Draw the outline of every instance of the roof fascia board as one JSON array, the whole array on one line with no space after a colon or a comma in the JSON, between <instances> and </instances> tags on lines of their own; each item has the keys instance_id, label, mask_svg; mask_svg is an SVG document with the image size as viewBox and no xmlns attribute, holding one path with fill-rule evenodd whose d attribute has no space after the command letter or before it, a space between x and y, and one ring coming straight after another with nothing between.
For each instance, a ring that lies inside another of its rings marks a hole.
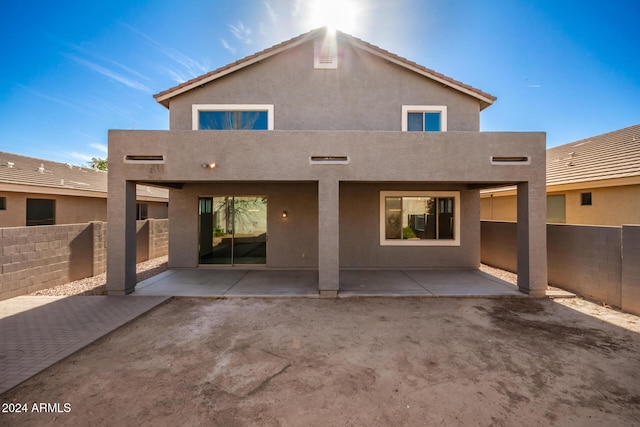
<instances>
[{"instance_id":1,"label":"roof fascia board","mask_svg":"<svg viewBox=\"0 0 640 427\"><path fill-rule=\"evenodd\" d=\"M167 200L169 199L158 196L141 195L137 195L137 198L136 196L137 201L143 201L154 202L165 203L169 201Z\"/></svg>"},{"instance_id":2,"label":"roof fascia board","mask_svg":"<svg viewBox=\"0 0 640 427\"><path fill-rule=\"evenodd\" d=\"M547 193L555 193L564 191L585 190L599 188L605 188L625 186L636 185L640 185L640 176L635 176L633 177L588 181L584 181L572 183L558 184L553 184L547 185ZM517 194L517 189L506 187L502 188L481 190L480 194L482 198L487 198L491 196L501 197L502 196L513 196Z\"/></svg>"},{"instance_id":3,"label":"roof fascia board","mask_svg":"<svg viewBox=\"0 0 640 427\"><path fill-rule=\"evenodd\" d=\"M42 186L35 184L22 184L0 183L0 193L11 193L40 194L47 195L71 196L78 197L104 198L106 199L108 195L107 192L88 190ZM167 202L168 198L160 196L142 194L139 189L136 198L138 200L144 201Z\"/></svg>"},{"instance_id":4,"label":"roof fascia board","mask_svg":"<svg viewBox=\"0 0 640 427\"><path fill-rule=\"evenodd\" d=\"M107 198L107 192L56 187L52 187L34 184L20 184L2 183L0 187L0 192L24 193L54 195L75 196L83 197Z\"/></svg>"},{"instance_id":5,"label":"roof fascia board","mask_svg":"<svg viewBox=\"0 0 640 427\"><path fill-rule=\"evenodd\" d=\"M595 188L601 188L634 185L640 185L640 176L634 176L632 177L628 177L598 180L567 183L549 184L547 186L547 192L555 192L562 191L579 190Z\"/></svg>"}]
</instances>

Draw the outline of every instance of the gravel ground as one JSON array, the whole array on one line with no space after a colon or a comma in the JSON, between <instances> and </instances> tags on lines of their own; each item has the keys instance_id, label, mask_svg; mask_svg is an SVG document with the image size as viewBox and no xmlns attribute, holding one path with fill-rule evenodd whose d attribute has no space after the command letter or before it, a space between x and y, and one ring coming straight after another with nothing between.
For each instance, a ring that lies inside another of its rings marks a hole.
<instances>
[{"instance_id":1,"label":"gravel ground","mask_svg":"<svg viewBox=\"0 0 640 427\"><path fill-rule=\"evenodd\" d=\"M512 284L517 285L517 274L509 272L510 271L503 270L496 268L483 264L481 264L480 270L486 273L496 277Z\"/></svg>"},{"instance_id":2,"label":"gravel ground","mask_svg":"<svg viewBox=\"0 0 640 427\"><path fill-rule=\"evenodd\" d=\"M85 295L106 295L106 272L99 275L79 280L54 287L48 289L40 290L30 294L36 296L62 296ZM137 264L137 281L139 282L162 272L166 270L168 257L164 256L146 261ZM517 284L517 275L507 271L481 264L480 270L510 283ZM557 288L548 287L552 290Z\"/></svg>"},{"instance_id":3,"label":"gravel ground","mask_svg":"<svg viewBox=\"0 0 640 427\"><path fill-rule=\"evenodd\" d=\"M106 272L99 275L71 282L47 289L37 291L28 295L39 296L67 296L82 295L86 296L91 295L106 295ZM136 277L138 282L158 274L166 270L168 257L165 256L138 263L136 269L137 273Z\"/></svg>"}]
</instances>

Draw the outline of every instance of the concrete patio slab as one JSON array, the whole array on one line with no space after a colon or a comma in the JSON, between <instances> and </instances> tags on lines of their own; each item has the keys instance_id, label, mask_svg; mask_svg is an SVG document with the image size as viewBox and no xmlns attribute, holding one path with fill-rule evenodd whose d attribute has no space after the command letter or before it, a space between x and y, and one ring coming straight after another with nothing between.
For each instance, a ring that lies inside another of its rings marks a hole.
<instances>
[{"instance_id":1,"label":"concrete patio slab","mask_svg":"<svg viewBox=\"0 0 640 427\"><path fill-rule=\"evenodd\" d=\"M284 270L276 271L254 270L244 275L235 285L223 295L228 296L318 296L318 274L316 271L302 270Z\"/></svg>"},{"instance_id":2,"label":"concrete patio slab","mask_svg":"<svg viewBox=\"0 0 640 427\"><path fill-rule=\"evenodd\" d=\"M405 296L432 294L430 292L409 276L400 270L343 270L340 274L340 296L368 296L391 295L407 295Z\"/></svg>"},{"instance_id":3,"label":"concrete patio slab","mask_svg":"<svg viewBox=\"0 0 640 427\"><path fill-rule=\"evenodd\" d=\"M479 296L483 297L492 296L523 296L523 294L512 284L480 271L468 269L470 270L405 270L406 274L436 296L468 296L466 297Z\"/></svg>"},{"instance_id":4,"label":"concrete patio slab","mask_svg":"<svg viewBox=\"0 0 640 427\"><path fill-rule=\"evenodd\" d=\"M226 268L222 269L197 269L171 270L139 283L133 295L211 296L240 297L298 296L311 297L318 297L318 273L314 270L254 270ZM513 296L525 296L512 284L478 270L464 270L341 270L339 297L396 296L420 296L424 297L455 296L466 297L473 296L490 297Z\"/></svg>"},{"instance_id":5,"label":"concrete patio slab","mask_svg":"<svg viewBox=\"0 0 640 427\"><path fill-rule=\"evenodd\" d=\"M0 394L8 390L48 367L68 356L169 299L169 297L149 297L139 298L108 296L43 297L33 296L22 296L0 301Z\"/></svg>"},{"instance_id":6,"label":"concrete patio slab","mask_svg":"<svg viewBox=\"0 0 640 427\"><path fill-rule=\"evenodd\" d=\"M178 296L222 296L247 274L248 270L224 269L187 269L183 270L169 270L165 272L141 282L136 285L135 291L132 295L138 296L155 295Z\"/></svg>"}]
</instances>

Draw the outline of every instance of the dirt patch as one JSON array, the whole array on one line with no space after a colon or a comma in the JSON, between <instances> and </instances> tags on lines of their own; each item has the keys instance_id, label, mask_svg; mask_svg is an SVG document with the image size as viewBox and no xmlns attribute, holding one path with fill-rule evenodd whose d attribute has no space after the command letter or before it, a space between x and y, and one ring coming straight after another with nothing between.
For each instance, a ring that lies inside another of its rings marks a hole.
<instances>
[{"instance_id":1,"label":"dirt patch","mask_svg":"<svg viewBox=\"0 0 640 427\"><path fill-rule=\"evenodd\" d=\"M1 396L3 402L54 402L70 404L71 412L0 414L0 424L23 425L105 425L324 425L559 425L635 425L640 419L640 323L637 318L579 300L477 299L400 299L386 298L335 300L311 299L212 299L176 298Z\"/></svg>"}]
</instances>

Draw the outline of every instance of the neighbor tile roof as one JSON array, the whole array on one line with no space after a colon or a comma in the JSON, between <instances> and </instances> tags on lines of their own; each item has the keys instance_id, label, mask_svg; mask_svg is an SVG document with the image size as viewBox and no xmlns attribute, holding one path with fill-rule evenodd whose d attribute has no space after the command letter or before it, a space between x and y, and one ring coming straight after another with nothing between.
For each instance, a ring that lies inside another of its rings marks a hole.
<instances>
[{"instance_id":1,"label":"neighbor tile roof","mask_svg":"<svg viewBox=\"0 0 640 427\"><path fill-rule=\"evenodd\" d=\"M107 172L90 168L78 166L19 155L0 151L0 183L23 185L39 186L52 188L80 190L107 193ZM137 191L138 196L142 196L168 198L168 190L138 184Z\"/></svg>"},{"instance_id":2,"label":"neighbor tile roof","mask_svg":"<svg viewBox=\"0 0 640 427\"><path fill-rule=\"evenodd\" d=\"M547 185L554 185L639 176L640 176L640 124L622 129L548 149L546 158L547 178Z\"/></svg>"},{"instance_id":3,"label":"neighbor tile roof","mask_svg":"<svg viewBox=\"0 0 640 427\"><path fill-rule=\"evenodd\" d=\"M155 100L167 107L169 99L180 94L261 60L308 41L324 34L326 26L303 34L241 59L154 95ZM481 110L493 103L497 98L487 93L430 69L369 43L345 33L337 31L339 37L357 47L367 50L372 53L411 70L475 97L481 101Z\"/></svg>"}]
</instances>

